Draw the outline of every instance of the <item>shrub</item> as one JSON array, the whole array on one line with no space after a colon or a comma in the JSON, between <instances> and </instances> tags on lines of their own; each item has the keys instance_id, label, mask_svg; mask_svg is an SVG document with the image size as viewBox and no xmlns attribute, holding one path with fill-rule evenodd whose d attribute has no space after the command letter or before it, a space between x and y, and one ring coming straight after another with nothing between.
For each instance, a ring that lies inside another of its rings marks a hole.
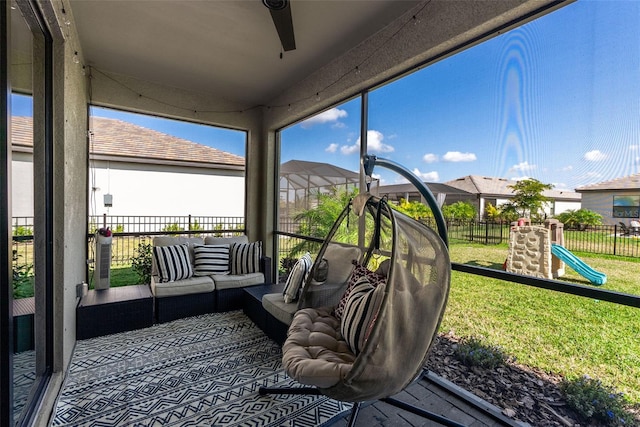
<instances>
[{"instance_id":1,"label":"shrub","mask_svg":"<svg viewBox=\"0 0 640 427\"><path fill-rule=\"evenodd\" d=\"M584 230L589 226L598 225L602 225L602 216L596 212L586 209L581 209L577 210L568 210L557 215L556 218L563 223L566 229L573 229Z\"/></svg>"},{"instance_id":2,"label":"shrub","mask_svg":"<svg viewBox=\"0 0 640 427\"><path fill-rule=\"evenodd\" d=\"M471 203L462 201L458 201L450 205L442 206L442 212L445 218L448 220L469 221L474 219L476 216L476 209Z\"/></svg>"},{"instance_id":3,"label":"shrub","mask_svg":"<svg viewBox=\"0 0 640 427\"><path fill-rule=\"evenodd\" d=\"M132 269L135 271L139 278L138 284L149 284L151 279L152 257L152 244L141 242L135 250L135 254L132 258Z\"/></svg>"},{"instance_id":4,"label":"shrub","mask_svg":"<svg viewBox=\"0 0 640 427\"><path fill-rule=\"evenodd\" d=\"M504 364L507 358L500 347L484 344L481 339L473 337L462 338L455 351L455 356L467 366L475 366L492 369Z\"/></svg>"},{"instance_id":5,"label":"shrub","mask_svg":"<svg viewBox=\"0 0 640 427\"><path fill-rule=\"evenodd\" d=\"M604 422L604 425L611 426L621 426L634 425L634 416L625 410L625 401L622 393L618 393L611 387L602 384L600 380L591 378L586 375L580 378L569 380L564 380L560 383L560 387L564 394L568 406L574 410L579 415L589 422L596 421Z\"/></svg>"},{"instance_id":6,"label":"shrub","mask_svg":"<svg viewBox=\"0 0 640 427\"><path fill-rule=\"evenodd\" d=\"M172 224L167 224L162 230L163 232L167 232L168 234L172 234L172 233L184 231L184 228L179 226L177 223L170 223Z\"/></svg>"},{"instance_id":7,"label":"shrub","mask_svg":"<svg viewBox=\"0 0 640 427\"><path fill-rule=\"evenodd\" d=\"M33 270L33 264L24 264L18 265L17 261L20 256L15 249L12 252L12 275L13 295L14 299L25 298L34 296L34 292L33 281L34 277Z\"/></svg>"},{"instance_id":8,"label":"shrub","mask_svg":"<svg viewBox=\"0 0 640 427\"><path fill-rule=\"evenodd\" d=\"M34 231L30 228L25 226L18 226L13 228L13 235L16 236L32 236Z\"/></svg>"}]
</instances>

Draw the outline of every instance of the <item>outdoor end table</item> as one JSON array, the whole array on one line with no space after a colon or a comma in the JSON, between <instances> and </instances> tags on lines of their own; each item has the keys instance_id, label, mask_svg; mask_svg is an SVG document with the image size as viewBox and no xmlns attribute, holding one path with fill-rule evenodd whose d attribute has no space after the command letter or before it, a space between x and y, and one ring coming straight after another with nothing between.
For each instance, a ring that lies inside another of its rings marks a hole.
<instances>
[{"instance_id":1,"label":"outdoor end table","mask_svg":"<svg viewBox=\"0 0 640 427\"><path fill-rule=\"evenodd\" d=\"M79 302L76 315L76 336L79 340L153 326L153 297L149 285L133 285L97 290L90 290Z\"/></svg>"}]
</instances>

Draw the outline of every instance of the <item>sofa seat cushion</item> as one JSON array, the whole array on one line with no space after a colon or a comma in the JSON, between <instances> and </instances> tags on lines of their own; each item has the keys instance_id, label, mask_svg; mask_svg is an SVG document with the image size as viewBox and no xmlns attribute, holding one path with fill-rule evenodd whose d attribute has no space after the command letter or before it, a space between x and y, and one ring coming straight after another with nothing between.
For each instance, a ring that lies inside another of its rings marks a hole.
<instances>
[{"instance_id":1,"label":"sofa seat cushion","mask_svg":"<svg viewBox=\"0 0 640 427\"><path fill-rule=\"evenodd\" d=\"M342 380L350 372L356 357L340 334L340 321L331 314L331 308L310 308L299 310L295 315L288 331L288 336L283 346L283 367L288 375L302 384L311 385L321 388L332 387Z\"/></svg>"},{"instance_id":2,"label":"sofa seat cushion","mask_svg":"<svg viewBox=\"0 0 640 427\"><path fill-rule=\"evenodd\" d=\"M214 283L211 277L207 276L193 276L187 279L171 282L160 282L156 276L152 276L151 281L151 288L154 295L157 298L169 297L174 296L212 292L214 291Z\"/></svg>"},{"instance_id":3,"label":"sofa seat cushion","mask_svg":"<svg viewBox=\"0 0 640 427\"><path fill-rule=\"evenodd\" d=\"M214 275L210 276L215 284L215 289L218 290L237 288L265 283L265 279L264 274L260 272L253 273L234 275Z\"/></svg>"},{"instance_id":4,"label":"sofa seat cushion","mask_svg":"<svg viewBox=\"0 0 640 427\"><path fill-rule=\"evenodd\" d=\"M267 294L262 297L262 305L264 309L279 321L287 325L291 324L293 317L297 310L298 306L298 302L285 303L282 293L270 293L272 294Z\"/></svg>"}]
</instances>

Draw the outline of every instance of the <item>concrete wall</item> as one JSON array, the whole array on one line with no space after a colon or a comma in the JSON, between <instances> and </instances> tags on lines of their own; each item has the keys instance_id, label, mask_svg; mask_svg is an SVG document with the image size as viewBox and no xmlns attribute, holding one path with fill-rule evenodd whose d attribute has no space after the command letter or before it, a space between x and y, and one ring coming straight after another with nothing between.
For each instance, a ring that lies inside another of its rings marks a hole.
<instances>
[{"instance_id":1,"label":"concrete wall","mask_svg":"<svg viewBox=\"0 0 640 427\"><path fill-rule=\"evenodd\" d=\"M33 217L33 191L34 187L33 178L33 157L31 153L25 153L13 152L12 155L11 171L12 175L12 217Z\"/></svg>"},{"instance_id":2,"label":"concrete wall","mask_svg":"<svg viewBox=\"0 0 640 427\"><path fill-rule=\"evenodd\" d=\"M166 216L170 215L231 216L244 217L245 205L244 195L245 187L244 171L234 171L147 164L98 161L92 161L89 190L90 203L89 208L91 216L105 213L116 215ZM108 193L113 196L113 207L105 208L103 196Z\"/></svg>"},{"instance_id":3,"label":"concrete wall","mask_svg":"<svg viewBox=\"0 0 640 427\"><path fill-rule=\"evenodd\" d=\"M86 225L87 145L86 139L87 115L86 79L80 66L73 62L74 53L81 50L73 25L67 26L63 21L68 20L73 24L73 18L67 6L67 17L60 17L65 6L58 0L39 3L53 37L53 167L54 171L53 186L53 224L54 230L53 253L54 262L53 281L53 376L49 384L40 408L37 413L37 425L43 425L47 421L63 379L75 345L75 309L77 304L76 285L84 280L86 271ZM34 153L35 186L44 186L48 181L45 176L45 162L41 153L37 149ZM35 227L42 227L46 217L43 199L35 198ZM39 302L36 295L36 340L39 341L43 330L39 325L38 312L43 313L38 306ZM34 142L43 136L37 124L34 128ZM34 86L34 104L44 95ZM34 113L34 124L42 123L42 117ZM44 271L36 271L36 280L46 276ZM36 252L45 242L35 241Z\"/></svg>"}]
</instances>

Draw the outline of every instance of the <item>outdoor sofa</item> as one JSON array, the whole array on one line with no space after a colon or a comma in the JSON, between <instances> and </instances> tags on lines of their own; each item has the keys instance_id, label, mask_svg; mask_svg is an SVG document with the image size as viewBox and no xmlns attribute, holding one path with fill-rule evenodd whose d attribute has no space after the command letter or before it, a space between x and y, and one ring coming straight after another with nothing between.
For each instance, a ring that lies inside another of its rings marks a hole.
<instances>
[{"instance_id":1,"label":"outdoor sofa","mask_svg":"<svg viewBox=\"0 0 640 427\"><path fill-rule=\"evenodd\" d=\"M303 286L310 286L309 292L315 294L314 299L324 301L328 306L336 302L328 299L335 294L335 290L344 288L345 284L349 279L354 268L354 263L360 260L361 252L359 248L335 243L329 243L322 257L327 266L326 276L322 282L316 281L312 273L313 262L307 261L305 266L304 256L299 259L289 275L282 292L265 294L262 298L262 307L267 313L265 333L277 342L282 343L286 337L287 330L293 319L294 315L299 309L304 308L304 303L299 299Z\"/></svg>"},{"instance_id":2,"label":"outdoor sofa","mask_svg":"<svg viewBox=\"0 0 640 427\"><path fill-rule=\"evenodd\" d=\"M180 318L214 312L235 310L243 308L243 289L248 286L271 284L271 259L262 255L261 242L249 242L246 235L233 237L192 237L158 236L153 239L151 289L154 296L156 322L163 323Z\"/></svg>"}]
</instances>

